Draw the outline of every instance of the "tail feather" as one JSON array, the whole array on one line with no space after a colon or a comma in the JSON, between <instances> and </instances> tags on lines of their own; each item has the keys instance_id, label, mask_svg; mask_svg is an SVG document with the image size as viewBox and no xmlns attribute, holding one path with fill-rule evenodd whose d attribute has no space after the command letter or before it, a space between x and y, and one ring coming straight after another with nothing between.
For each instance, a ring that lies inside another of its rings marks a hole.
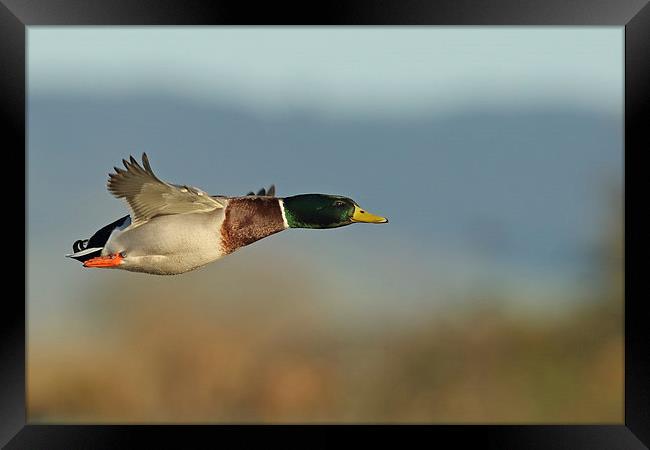
<instances>
[{"instance_id":1,"label":"tail feather","mask_svg":"<svg viewBox=\"0 0 650 450\"><path fill-rule=\"evenodd\" d=\"M75 253L83 250L86 248L87 248L88 241L87 239L85 240L78 240L74 242L73 246L73 250Z\"/></svg>"},{"instance_id":2,"label":"tail feather","mask_svg":"<svg viewBox=\"0 0 650 450\"><path fill-rule=\"evenodd\" d=\"M129 215L127 215L110 224L105 226L99 230L88 239L75 241L73 245L73 253L65 255L66 256L82 262L100 255L112 232L116 229L123 229L127 227L132 223Z\"/></svg>"},{"instance_id":3,"label":"tail feather","mask_svg":"<svg viewBox=\"0 0 650 450\"><path fill-rule=\"evenodd\" d=\"M66 254L65 256L76 260L82 262L86 261L86 260L100 255L103 248L99 247L100 248L87 248L76 252L72 254Z\"/></svg>"}]
</instances>

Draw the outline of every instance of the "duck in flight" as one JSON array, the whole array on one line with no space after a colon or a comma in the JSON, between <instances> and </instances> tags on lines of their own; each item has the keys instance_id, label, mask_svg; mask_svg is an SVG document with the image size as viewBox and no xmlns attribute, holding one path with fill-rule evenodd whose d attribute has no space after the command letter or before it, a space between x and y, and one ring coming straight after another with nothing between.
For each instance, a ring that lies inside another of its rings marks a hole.
<instances>
[{"instance_id":1,"label":"duck in flight","mask_svg":"<svg viewBox=\"0 0 650 450\"><path fill-rule=\"evenodd\" d=\"M73 253L65 256L81 261L86 268L111 268L162 275L180 274L203 266L256 241L289 228L327 229L345 226L355 223L388 223L387 219L367 212L348 197L323 194L304 194L281 198L275 196L275 186L239 197L212 196L195 187L172 184L159 179L152 170L147 155L143 152L141 165L131 156L129 161L123 159L124 169L115 167L115 173L110 173L107 188L115 197L125 199L130 210L129 214L102 228L87 240L77 240L73 246Z\"/></svg>"}]
</instances>

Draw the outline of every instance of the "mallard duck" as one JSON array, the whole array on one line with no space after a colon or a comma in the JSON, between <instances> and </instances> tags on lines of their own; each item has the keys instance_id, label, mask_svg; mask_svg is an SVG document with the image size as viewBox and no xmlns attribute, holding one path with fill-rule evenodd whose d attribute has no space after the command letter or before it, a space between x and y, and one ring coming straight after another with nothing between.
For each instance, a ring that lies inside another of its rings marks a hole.
<instances>
[{"instance_id":1,"label":"mallard duck","mask_svg":"<svg viewBox=\"0 0 650 450\"><path fill-rule=\"evenodd\" d=\"M123 159L124 169L115 167L115 173L110 173L107 186L110 193L126 201L130 210L129 214L103 227L88 239L76 241L73 245L73 253L65 256L81 261L86 268L109 268L163 275L180 274L203 266L254 242L289 228L325 229L341 227L356 223L387 223L388 219L367 212L348 197L323 194L304 194L281 198L275 196L275 186L236 197L210 195L196 187L172 184L159 179L153 172L147 155L143 152L141 165L131 156L129 161Z\"/></svg>"}]
</instances>

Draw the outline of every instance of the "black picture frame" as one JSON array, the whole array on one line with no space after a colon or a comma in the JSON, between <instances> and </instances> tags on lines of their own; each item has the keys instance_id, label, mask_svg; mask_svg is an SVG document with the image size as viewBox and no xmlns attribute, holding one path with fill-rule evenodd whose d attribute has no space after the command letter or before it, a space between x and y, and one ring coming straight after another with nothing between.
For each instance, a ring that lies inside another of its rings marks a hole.
<instances>
[{"instance_id":1,"label":"black picture frame","mask_svg":"<svg viewBox=\"0 0 650 450\"><path fill-rule=\"evenodd\" d=\"M601 449L642 449L650 445L650 352L647 345L650 339L644 313L640 265L631 263L642 251L638 245L629 245L644 229L639 211L632 208L630 182L642 177L636 173L643 167L639 159L643 151L649 149L648 127L643 118L650 110L650 7L647 0L497 0L485 1L459 0L429 1L425 0L330 2L304 2L295 5L278 2L234 2L191 0L0 0L0 117L3 130L5 169L24 166L26 183L26 90L25 83L26 27L33 25L255 25L259 24L306 25L614 25L625 27L625 424L582 425L531 425L519 426L449 425L376 427L369 435L383 439L387 430L419 438L426 444L453 442L454 448L472 446L500 449L524 448ZM224 434L234 431L264 431L268 436L287 427L198 425L194 426L94 426L30 425L26 422L25 371L26 342L25 299L12 291L2 299L3 337L0 341L0 409L0 443L11 449L134 448L146 438L147 448L194 448L187 443L198 438L210 445L223 445ZM304 446L303 431L314 427L300 426L283 435L283 443ZM17 232L20 214L10 214L12 242L21 247ZM27 237L25 213L25 246L12 251L13 268L21 252L26 255ZM12 201L20 203L19 186L14 183ZM22 207L15 205L14 211L26 210L26 184ZM332 435L323 433L320 443Z\"/></svg>"}]
</instances>

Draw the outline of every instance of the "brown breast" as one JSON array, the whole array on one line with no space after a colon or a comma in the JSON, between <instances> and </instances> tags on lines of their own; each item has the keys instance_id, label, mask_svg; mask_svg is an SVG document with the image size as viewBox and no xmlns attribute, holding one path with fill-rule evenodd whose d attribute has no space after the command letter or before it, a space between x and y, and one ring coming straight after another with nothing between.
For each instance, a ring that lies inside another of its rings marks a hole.
<instances>
[{"instance_id":1,"label":"brown breast","mask_svg":"<svg viewBox=\"0 0 650 450\"><path fill-rule=\"evenodd\" d=\"M279 199L274 197L256 196L238 197L230 199L225 210L225 218L221 227L222 249L225 254L231 253L239 248L285 229Z\"/></svg>"}]
</instances>

